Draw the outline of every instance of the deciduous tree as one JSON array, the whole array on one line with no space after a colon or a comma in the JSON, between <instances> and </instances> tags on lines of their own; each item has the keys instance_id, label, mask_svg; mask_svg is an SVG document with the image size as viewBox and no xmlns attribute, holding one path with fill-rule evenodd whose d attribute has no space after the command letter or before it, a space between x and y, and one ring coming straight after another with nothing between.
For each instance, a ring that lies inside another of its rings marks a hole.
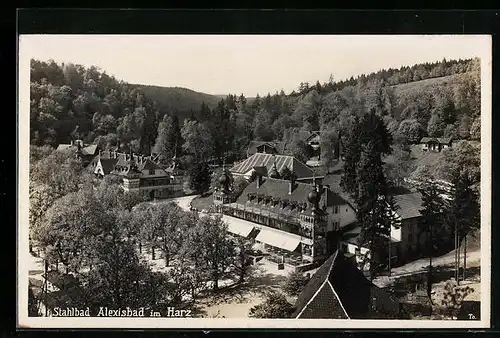
<instances>
[{"instance_id":1,"label":"deciduous tree","mask_svg":"<svg viewBox=\"0 0 500 338\"><path fill-rule=\"evenodd\" d=\"M289 275L284 286L284 290L288 295L293 296L298 296L303 290L306 285L309 282L309 278L305 277L303 272L296 270Z\"/></svg>"},{"instance_id":2,"label":"deciduous tree","mask_svg":"<svg viewBox=\"0 0 500 338\"><path fill-rule=\"evenodd\" d=\"M233 248L227 236L227 225L220 216L204 216L200 218L197 226L203 235L202 240L198 245L202 248L202 256L204 260L204 267L209 273L213 286L213 290L217 290L219 279L224 276L228 267L230 266L233 255Z\"/></svg>"},{"instance_id":3,"label":"deciduous tree","mask_svg":"<svg viewBox=\"0 0 500 338\"><path fill-rule=\"evenodd\" d=\"M262 303L251 308L249 313L249 317L254 318L290 318L294 310L294 306L288 302L286 298L283 294L279 293L271 293L267 295L266 300Z\"/></svg>"}]
</instances>

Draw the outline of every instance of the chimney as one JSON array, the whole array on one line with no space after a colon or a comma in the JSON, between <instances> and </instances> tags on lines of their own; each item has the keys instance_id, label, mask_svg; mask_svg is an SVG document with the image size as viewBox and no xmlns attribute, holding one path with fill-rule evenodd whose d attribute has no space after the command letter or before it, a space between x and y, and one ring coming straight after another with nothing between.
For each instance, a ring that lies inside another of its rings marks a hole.
<instances>
[{"instance_id":1,"label":"chimney","mask_svg":"<svg viewBox=\"0 0 500 338\"><path fill-rule=\"evenodd\" d=\"M262 184L262 175L258 174L257 175L256 181L257 183L257 189L259 189L261 184Z\"/></svg>"},{"instance_id":2,"label":"chimney","mask_svg":"<svg viewBox=\"0 0 500 338\"><path fill-rule=\"evenodd\" d=\"M328 207L328 195L329 185L324 185L323 188L324 198L325 206Z\"/></svg>"}]
</instances>

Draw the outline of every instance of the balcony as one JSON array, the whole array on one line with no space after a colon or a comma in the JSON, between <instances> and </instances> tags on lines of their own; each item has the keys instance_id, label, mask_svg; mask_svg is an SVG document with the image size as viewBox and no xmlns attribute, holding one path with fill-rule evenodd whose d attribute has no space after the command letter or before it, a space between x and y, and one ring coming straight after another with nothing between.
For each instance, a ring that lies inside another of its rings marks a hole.
<instances>
[{"instance_id":1,"label":"balcony","mask_svg":"<svg viewBox=\"0 0 500 338\"><path fill-rule=\"evenodd\" d=\"M277 229L298 235L301 235L300 230L300 225L296 218L267 210L244 205L236 203L223 206L222 211L225 214L248 221L264 225L272 228Z\"/></svg>"}]
</instances>

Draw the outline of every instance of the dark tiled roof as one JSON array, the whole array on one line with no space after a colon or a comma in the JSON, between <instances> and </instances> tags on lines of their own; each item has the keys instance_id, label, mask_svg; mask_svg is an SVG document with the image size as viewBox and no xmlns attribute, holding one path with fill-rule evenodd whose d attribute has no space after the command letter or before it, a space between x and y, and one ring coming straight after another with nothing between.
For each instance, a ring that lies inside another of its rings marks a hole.
<instances>
[{"instance_id":1,"label":"dark tiled roof","mask_svg":"<svg viewBox=\"0 0 500 338\"><path fill-rule=\"evenodd\" d=\"M388 318L396 318L399 314L399 303L393 296L372 284L352 262L338 250L318 269L299 296L296 305L295 318L342 318L342 313L347 314L348 318L353 319ZM327 287L331 288L333 292L327 292ZM324 297L317 297L321 293Z\"/></svg>"},{"instance_id":2,"label":"dark tiled roof","mask_svg":"<svg viewBox=\"0 0 500 338\"><path fill-rule=\"evenodd\" d=\"M395 202L399 208L397 212L402 219L407 219L411 218L420 217L421 215L419 210L423 208L422 203L422 196L419 192L415 193L394 196Z\"/></svg>"},{"instance_id":3,"label":"dark tiled roof","mask_svg":"<svg viewBox=\"0 0 500 338\"><path fill-rule=\"evenodd\" d=\"M303 319L347 319L349 318L346 313L343 309L341 304L338 298L335 294L329 282L327 282L322 284L312 300L303 310L300 315L294 316Z\"/></svg>"},{"instance_id":4,"label":"dark tiled roof","mask_svg":"<svg viewBox=\"0 0 500 338\"><path fill-rule=\"evenodd\" d=\"M337 252L336 252L325 261L311 278L306 285L303 290L298 297L295 305L296 309L292 317L296 318L313 298L314 296L323 285L327 279L332 265L336 258Z\"/></svg>"},{"instance_id":5,"label":"dark tiled roof","mask_svg":"<svg viewBox=\"0 0 500 338\"><path fill-rule=\"evenodd\" d=\"M116 159L101 159L100 161L103 168L104 174L106 175L112 172L117 161Z\"/></svg>"},{"instance_id":6,"label":"dark tiled roof","mask_svg":"<svg viewBox=\"0 0 500 338\"><path fill-rule=\"evenodd\" d=\"M128 175L130 172L130 162L129 155L124 153L117 153L116 158L109 152L104 152L99 155L102 159L112 159L115 161L114 166L112 172L119 175L124 176ZM141 156L133 154L134 160L137 167L137 172L139 173L145 170L154 169L161 169L165 174L165 176L168 176L167 172L147 156ZM125 170L120 170L125 167Z\"/></svg>"},{"instance_id":7,"label":"dark tiled roof","mask_svg":"<svg viewBox=\"0 0 500 338\"><path fill-rule=\"evenodd\" d=\"M356 205L355 202L350 195L346 192L344 190L341 186L341 179L342 175L334 174L330 174L325 176L322 180L322 184L324 185L328 185L331 190L338 196L339 196L348 203L354 210Z\"/></svg>"},{"instance_id":8,"label":"dark tiled roof","mask_svg":"<svg viewBox=\"0 0 500 338\"><path fill-rule=\"evenodd\" d=\"M268 178L262 178L262 182L258 189L256 180L250 183L241 194L238 199L238 203L243 204L247 202L248 194L251 193L261 194L265 196L277 197L278 198L287 199L290 201L295 201L300 203L307 202L309 207L311 207L307 199L308 194L312 191L313 185L305 183L295 182L294 187L291 194L289 194L289 189L290 181L287 180L277 179L266 177ZM325 207L329 206L346 204L347 202L330 190L323 191L325 190L320 189L320 199L319 203L320 207Z\"/></svg>"},{"instance_id":9,"label":"dark tiled roof","mask_svg":"<svg viewBox=\"0 0 500 338\"><path fill-rule=\"evenodd\" d=\"M313 173L311 169L305 164L301 162L295 158L291 156L269 154L257 153L243 161L235 165L230 171L234 173L245 174L251 170L255 167L260 167L265 166L269 172L275 161L279 173L285 167L287 167L295 174L297 178L313 177Z\"/></svg>"}]
</instances>

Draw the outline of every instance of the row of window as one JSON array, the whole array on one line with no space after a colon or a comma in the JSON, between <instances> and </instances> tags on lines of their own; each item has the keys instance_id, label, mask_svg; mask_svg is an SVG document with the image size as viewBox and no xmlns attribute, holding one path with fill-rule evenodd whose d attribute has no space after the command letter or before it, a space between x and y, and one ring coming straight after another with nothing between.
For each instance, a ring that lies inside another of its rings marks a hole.
<instances>
[{"instance_id":1,"label":"row of window","mask_svg":"<svg viewBox=\"0 0 500 338\"><path fill-rule=\"evenodd\" d=\"M148 179L146 180L142 180L141 182L141 186L155 186L164 185L168 185L170 184L170 180L168 179L156 179L150 180L152 179Z\"/></svg>"}]
</instances>

